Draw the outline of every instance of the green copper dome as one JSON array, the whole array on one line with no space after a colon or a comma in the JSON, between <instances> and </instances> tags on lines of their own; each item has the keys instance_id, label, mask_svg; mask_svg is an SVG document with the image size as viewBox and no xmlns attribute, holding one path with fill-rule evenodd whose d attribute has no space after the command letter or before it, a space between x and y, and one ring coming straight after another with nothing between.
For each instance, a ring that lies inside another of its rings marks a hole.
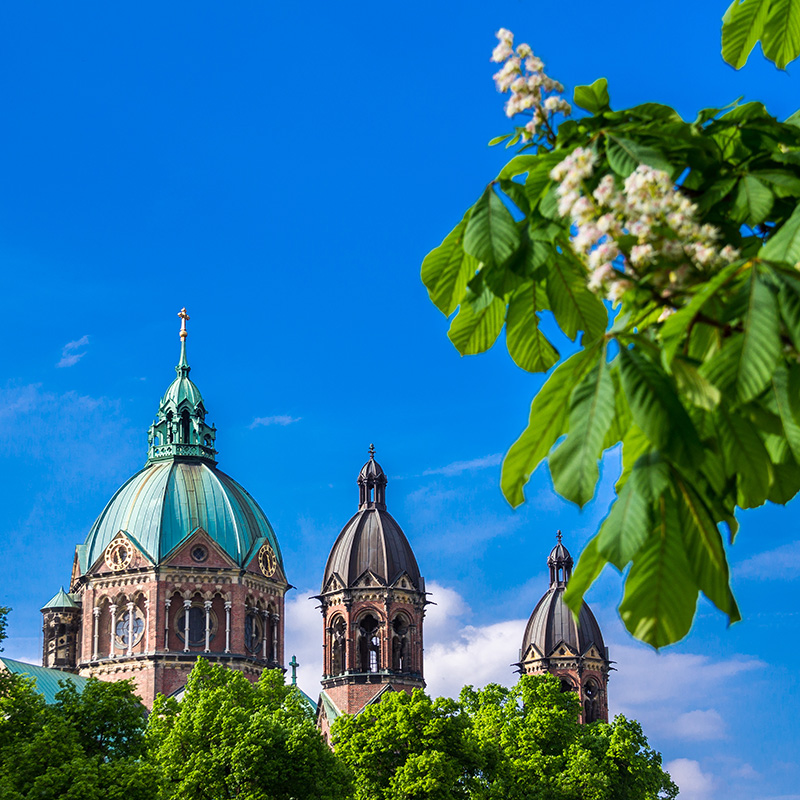
<instances>
[{"instance_id":1,"label":"green copper dome","mask_svg":"<svg viewBox=\"0 0 800 800\"><path fill-rule=\"evenodd\" d=\"M147 464L120 487L93 525L84 544L78 546L79 566L83 574L98 560L117 533L122 531L157 565L199 528L203 529L236 564L243 568L264 541L270 542L282 568L282 560L276 536L266 516L252 496L238 483L216 467L214 443L217 429L205 423L206 412L200 391L188 377L190 368L186 360L186 311L182 309L181 358L176 370L178 375L161 399L157 419L150 428Z\"/></svg>"}]
</instances>

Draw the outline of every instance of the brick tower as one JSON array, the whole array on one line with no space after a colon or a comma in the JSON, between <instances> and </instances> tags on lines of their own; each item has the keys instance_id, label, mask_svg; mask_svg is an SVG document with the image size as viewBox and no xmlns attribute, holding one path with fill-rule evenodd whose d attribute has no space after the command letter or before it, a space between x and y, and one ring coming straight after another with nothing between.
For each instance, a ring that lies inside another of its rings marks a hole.
<instances>
[{"instance_id":1,"label":"brick tower","mask_svg":"<svg viewBox=\"0 0 800 800\"><path fill-rule=\"evenodd\" d=\"M371 444L370 457L358 476L359 509L340 532L328 559L319 598L323 617L323 689L319 706L319 723L325 735L333 718L340 713L357 714L365 705L378 701L385 691L411 691L425 686L423 675L423 622L426 600L425 585L409 542L398 524L386 509L386 475L374 457L374 448Z\"/></svg>"},{"instance_id":2,"label":"brick tower","mask_svg":"<svg viewBox=\"0 0 800 800\"><path fill-rule=\"evenodd\" d=\"M84 543L77 546L69 595L62 591L44 607L44 665L106 680L133 679L145 704L150 708L157 693L171 695L183 687L198 656L229 665L255 680L264 669L283 666L283 606L287 583L277 539L263 511L243 487L216 467L215 428L207 424L204 400L190 377L186 353L186 309L181 312L181 353L176 376L160 402L156 421L150 426L148 457L144 467L118 489L90 530Z\"/></svg>"},{"instance_id":3,"label":"brick tower","mask_svg":"<svg viewBox=\"0 0 800 800\"><path fill-rule=\"evenodd\" d=\"M547 560L550 582L549 589L537 604L527 624L520 652L520 662L515 665L522 674L552 673L561 679L563 691L576 691L581 701L581 722L588 723L600 720L608 722L607 683L611 665L599 626L588 605L583 604L577 619L564 601L563 596L572 571L573 559L561 541L562 535L558 530L557 541Z\"/></svg>"}]
</instances>

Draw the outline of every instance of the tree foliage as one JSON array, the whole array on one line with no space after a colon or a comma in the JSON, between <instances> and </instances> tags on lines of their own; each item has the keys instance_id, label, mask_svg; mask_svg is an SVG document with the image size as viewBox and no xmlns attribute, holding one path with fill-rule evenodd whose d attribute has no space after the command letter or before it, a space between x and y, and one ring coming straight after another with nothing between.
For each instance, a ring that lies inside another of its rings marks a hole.
<instances>
[{"instance_id":1,"label":"tree foliage","mask_svg":"<svg viewBox=\"0 0 800 800\"><path fill-rule=\"evenodd\" d=\"M147 733L151 760L161 769L163 798L170 800L221 800L235 797L244 800L338 800L349 795L349 774L322 739L297 690L283 685L283 676L279 670L265 670L255 686L240 672L198 658L180 703L160 696L154 705Z\"/></svg>"},{"instance_id":2,"label":"tree foliage","mask_svg":"<svg viewBox=\"0 0 800 800\"><path fill-rule=\"evenodd\" d=\"M621 570L631 564L620 613L631 634L657 647L676 641L689 631L700 591L734 622L741 616L729 585L728 563L720 525L735 539L737 510L788 501L800 490L800 119L800 113L779 122L759 102L705 109L689 122L671 108L654 102L612 111L605 79L576 89L573 100L588 113L555 126L542 86L556 93L564 87L542 74L539 59L509 56L512 33L502 30L495 60L509 59L496 77L501 90L514 92L506 110L511 117L527 101L533 120L505 138L524 145L478 197L443 243L424 259L422 277L433 303L447 316L457 308L449 336L462 355L490 349L505 325L507 347L516 364L532 373L552 371L532 402L528 426L506 454L501 475L502 492L514 507L524 502L523 486L546 458L557 493L581 506L595 494L599 458L611 448L621 448L622 471L613 508L580 558L566 597L574 609L607 562ZM560 358L561 343L544 332L559 328L571 356Z\"/></svg>"},{"instance_id":3,"label":"tree foliage","mask_svg":"<svg viewBox=\"0 0 800 800\"><path fill-rule=\"evenodd\" d=\"M355 717L345 716L337 720L332 731L337 755L349 765L356 777L355 800L449 800L463 797L472 800L649 800L676 797L677 789L661 766L661 756L650 748L638 724L617 716L612 724L579 725L579 703L574 693L562 693L559 680L551 675L525 676L511 689L492 684L481 690L465 687L458 701L429 698L419 689L411 696L402 693L390 694Z\"/></svg>"}]
</instances>

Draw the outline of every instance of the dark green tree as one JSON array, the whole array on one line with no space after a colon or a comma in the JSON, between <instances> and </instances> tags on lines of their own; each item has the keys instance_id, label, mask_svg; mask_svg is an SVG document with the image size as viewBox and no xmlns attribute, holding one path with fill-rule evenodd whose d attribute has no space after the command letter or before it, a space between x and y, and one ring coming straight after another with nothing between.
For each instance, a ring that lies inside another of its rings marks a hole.
<instances>
[{"instance_id":1,"label":"dark green tree","mask_svg":"<svg viewBox=\"0 0 800 800\"><path fill-rule=\"evenodd\" d=\"M254 686L240 672L199 659L189 678L181 703L159 696L151 713L147 735L151 760L163 771L164 800L222 800L235 797L241 800L341 800L349 796L350 780L348 772L323 741L298 691L284 685L281 671L267 669Z\"/></svg>"}]
</instances>

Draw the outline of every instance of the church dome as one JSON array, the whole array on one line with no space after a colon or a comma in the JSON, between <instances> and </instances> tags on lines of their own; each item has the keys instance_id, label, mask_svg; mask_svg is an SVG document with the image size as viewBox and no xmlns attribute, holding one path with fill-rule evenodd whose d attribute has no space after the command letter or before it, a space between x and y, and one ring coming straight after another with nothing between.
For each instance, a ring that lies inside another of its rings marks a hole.
<instances>
[{"instance_id":1,"label":"church dome","mask_svg":"<svg viewBox=\"0 0 800 800\"><path fill-rule=\"evenodd\" d=\"M161 400L156 421L150 426L147 464L119 488L93 525L84 544L77 547L81 572L89 570L121 530L136 544L156 565L199 528L203 529L233 561L242 567L252 556L255 547L266 541L270 543L282 568L281 556L276 536L266 516L252 496L240 484L216 467L214 443L217 430L205 422L206 413L200 391L188 376L190 368L186 359L186 311L182 309L181 360L176 368L177 376Z\"/></svg>"},{"instance_id":2,"label":"church dome","mask_svg":"<svg viewBox=\"0 0 800 800\"><path fill-rule=\"evenodd\" d=\"M170 460L150 463L124 483L109 502L92 527L84 544L79 550L82 571L88 569L101 555L119 531L125 532L156 565L200 527L239 565L243 567L257 542L268 540L282 565L277 539L266 516L252 496L238 482L205 460L175 458Z\"/></svg>"},{"instance_id":3,"label":"church dome","mask_svg":"<svg viewBox=\"0 0 800 800\"><path fill-rule=\"evenodd\" d=\"M571 610L564 601L564 593L572 571L573 559L565 546L561 543L561 532L559 531L557 544L550 553L547 561L550 573L550 587L537 604L527 624L520 652L524 655L533 644L545 659L550 656L557 645L562 642L581 655L594 643L601 655L606 652L600 628L589 606L583 602L577 621Z\"/></svg>"},{"instance_id":4,"label":"church dome","mask_svg":"<svg viewBox=\"0 0 800 800\"><path fill-rule=\"evenodd\" d=\"M334 575L338 575L347 587L351 587L368 570L386 585L392 585L401 574L406 573L416 589L423 590L418 565L408 540L397 522L385 508L385 488L388 481L383 470L374 458L374 447L370 446L370 460L362 468L358 478L360 501L358 511L346 524L335 541L327 562L322 585L323 593Z\"/></svg>"}]
</instances>

